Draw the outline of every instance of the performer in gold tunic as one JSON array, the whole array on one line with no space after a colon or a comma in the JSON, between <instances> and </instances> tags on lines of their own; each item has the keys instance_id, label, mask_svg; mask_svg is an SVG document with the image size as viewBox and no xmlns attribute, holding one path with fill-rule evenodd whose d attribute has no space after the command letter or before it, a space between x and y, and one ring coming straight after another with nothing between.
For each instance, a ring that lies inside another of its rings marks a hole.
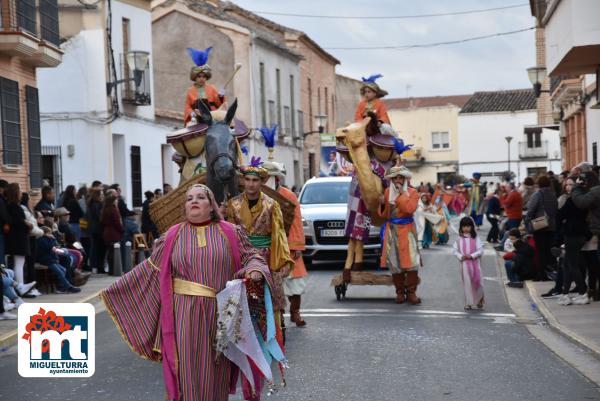
<instances>
[{"instance_id":1,"label":"performer in gold tunic","mask_svg":"<svg viewBox=\"0 0 600 401\"><path fill-rule=\"evenodd\" d=\"M250 241L268 263L273 276L274 285L273 290L273 301L275 310L283 311L287 307L283 287L283 278L288 276L294 263L290 256L280 205L274 200L261 192L262 180L267 177L267 171L261 167L260 158L253 158L250 165L241 168L244 179L244 192L228 201L227 208L227 220L245 229Z\"/></svg>"}]
</instances>

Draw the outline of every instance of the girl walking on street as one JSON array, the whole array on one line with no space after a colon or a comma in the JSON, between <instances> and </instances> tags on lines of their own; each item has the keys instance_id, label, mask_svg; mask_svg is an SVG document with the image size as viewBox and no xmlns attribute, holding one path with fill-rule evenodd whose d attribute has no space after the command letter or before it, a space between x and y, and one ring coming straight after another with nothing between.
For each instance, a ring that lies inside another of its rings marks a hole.
<instances>
[{"instance_id":1,"label":"girl walking on street","mask_svg":"<svg viewBox=\"0 0 600 401\"><path fill-rule=\"evenodd\" d=\"M479 309L483 309L484 305L484 293L482 283L482 274L480 260L483 254L483 244L477 236L474 221L469 217L465 217L461 219L459 226L459 237L454 244L453 249L453 254L458 258L460 263L463 286L465 294L465 309L470 310L475 306Z\"/></svg>"}]
</instances>

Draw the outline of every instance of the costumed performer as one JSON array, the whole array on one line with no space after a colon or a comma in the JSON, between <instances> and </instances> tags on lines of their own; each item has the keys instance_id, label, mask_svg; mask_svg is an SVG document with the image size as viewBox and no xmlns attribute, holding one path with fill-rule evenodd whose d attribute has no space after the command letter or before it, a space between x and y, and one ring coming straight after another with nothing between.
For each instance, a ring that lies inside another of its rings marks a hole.
<instances>
[{"instance_id":1,"label":"costumed performer","mask_svg":"<svg viewBox=\"0 0 600 401\"><path fill-rule=\"evenodd\" d=\"M193 125L199 122L197 120L193 109L197 109L196 102L200 99L208 106L211 111L220 108L225 101L224 90L219 91L212 85L208 83L212 76L212 69L207 63L210 54L212 50L212 46L204 50L199 50L191 48L187 49L190 56L195 64L191 69L190 74L190 78L194 83L187 91L184 114L184 126Z\"/></svg>"},{"instance_id":2,"label":"costumed performer","mask_svg":"<svg viewBox=\"0 0 600 401\"><path fill-rule=\"evenodd\" d=\"M388 93L384 90L380 88L376 81L379 78L384 76L380 74L374 74L365 79L363 76L360 91L363 98L358 105L355 114L355 122L360 122L370 114L374 114L376 120L381 123L391 124L387 113L387 109L381 98L385 97Z\"/></svg>"},{"instance_id":3,"label":"costumed performer","mask_svg":"<svg viewBox=\"0 0 600 401\"><path fill-rule=\"evenodd\" d=\"M271 310L268 287L272 285L270 273L265 260L255 251L243 230L223 220L212 192L207 186L196 184L188 190L184 207L185 221L172 227L156 242L151 256L101 293L102 298L124 339L134 352L147 359L162 362L167 399L181 401L226 401L231 391L235 392L237 375L229 360L217 354L213 343L217 329L217 293L225 288L228 281L237 278L246 278L253 286L262 287L263 291L255 291L248 300L261 310ZM259 400L262 375L253 367L254 380L249 383L245 377L243 385L245 399ZM265 334L275 323L265 321L269 313L258 314L254 324ZM265 336L257 340L265 342Z\"/></svg>"},{"instance_id":4,"label":"costumed performer","mask_svg":"<svg viewBox=\"0 0 600 401\"><path fill-rule=\"evenodd\" d=\"M480 227L483 223L483 217L485 209L486 186L480 182L481 174L477 172L472 175L472 179L468 191L469 201L467 211L467 215L473 218L476 227Z\"/></svg>"},{"instance_id":5,"label":"costumed performer","mask_svg":"<svg viewBox=\"0 0 600 401\"><path fill-rule=\"evenodd\" d=\"M414 219L414 214L417 209L419 198L417 191L408 185L412 174L405 166L394 166L389 169L385 177L392 181L380 200L381 206L378 214L387 220L382 227L382 248L381 266L390 268L397 295L396 302L400 304L406 301L413 305L420 304L421 300L416 294L416 290L420 281L418 271L421 261L418 248L416 227Z\"/></svg>"},{"instance_id":6,"label":"costumed performer","mask_svg":"<svg viewBox=\"0 0 600 401\"><path fill-rule=\"evenodd\" d=\"M291 257L294 261L294 266L291 273L283 280L284 288L284 292L290 303L290 320L299 327L306 327L306 322L302 318L300 313L301 301L301 296L305 292L308 281L308 274L302 258L302 253L305 249L305 239L302 221L301 208L298 199L294 193L281 184L281 180L285 178L286 174L285 166L283 164L271 161L267 161L263 163L263 167L268 171L269 177L265 184L275 190L295 205L295 210L294 219L287 236Z\"/></svg>"},{"instance_id":7,"label":"costumed performer","mask_svg":"<svg viewBox=\"0 0 600 401\"><path fill-rule=\"evenodd\" d=\"M252 157L249 166L243 166L240 170L243 175L244 190L242 194L230 199L227 204L227 220L242 227L246 232L251 243L268 263L273 281L273 302L276 313L278 328L278 339L283 347L283 334L281 330L282 319L286 304L285 296L283 288L283 279L289 275L294 263L290 257L290 253L285 231L282 213L278 202L266 195L261 190L262 183L269 175L263 167L260 158Z\"/></svg>"},{"instance_id":8,"label":"costumed performer","mask_svg":"<svg viewBox=\"0 0 600 401\"><path fill-rule=\"evenodd\" d=\"M484 249L483 244L477 236L475 224L471 217L466 216L462 218L459 224L459 236L453 247L453 254L459 259L464 292L465 296L465 309L470 310L475 306L479 309L484 308L484 295L482 281L482 272L480 262Z\"/></svg>"}]
</instances>

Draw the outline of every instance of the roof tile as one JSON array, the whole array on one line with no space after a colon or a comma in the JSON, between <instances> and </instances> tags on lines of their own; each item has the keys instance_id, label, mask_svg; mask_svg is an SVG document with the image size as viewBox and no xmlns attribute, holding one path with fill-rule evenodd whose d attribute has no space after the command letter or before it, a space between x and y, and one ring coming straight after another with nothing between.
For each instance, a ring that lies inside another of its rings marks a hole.
<instances>
[{"instance_id":1,"label":"roof tile","mask_svg":"<svg viewBox=\"0 0 600 401\"><path fill-rule=\"evenodd\" d=\"M529 110L535 110L537 107L537 101L533 89L516 89L514 90L475 92L461 110L460 114L475 113L498 112L507 112Z\"/></svg>"}]
</instances>

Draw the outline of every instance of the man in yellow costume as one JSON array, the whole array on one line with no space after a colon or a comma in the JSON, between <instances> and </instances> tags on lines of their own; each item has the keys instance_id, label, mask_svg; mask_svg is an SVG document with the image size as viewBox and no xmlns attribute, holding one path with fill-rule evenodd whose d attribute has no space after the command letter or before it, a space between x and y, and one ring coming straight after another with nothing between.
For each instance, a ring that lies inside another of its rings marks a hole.
<instances>
[{"instance_id":1,"label":"man in yellow costume","mask_svg":"<svg viewBox=\"0 0 600 401\"><path fill-rule=\"evenodd\" d=\"M298 199L292 191L281 185L281 181L286 175L285 166L281 163L271 161L267 161L262 165L267 171L269 176L266 180L265 184L277 192L295 205L294 219L287 235L288 243L290 249L291 257L294 261L294 267L289 276L284 279L284 291L290 303L290 319L298 327L302 327L306 326L306 322L302 318L300 313L301 301L301 296L305 292L308 281L308 274L302 258L302 251L305 250L305 239L302 222L301 209Z\"/></svg>"},{"instance_id":2,"label":"man in yellow costume","mask_svg":"<svg viewBox=\"0 0 600 401\"><path fill-rule=\"evenodd\" d=\"M283 279L288 276L294 264L290 256L290 252L285 232L282 214L279 204L273 199L261 192L262 181L268 177L267 170L263 168L260 158L252 157L250 164L241 168L243 176L244 192L228 201L227 206L227 220L242 227L246 232L250 241L268 263L274 282L273 289L273 302L274 310L285 311L286 303L283 287Z\"/></svg>"}]
</instances>

